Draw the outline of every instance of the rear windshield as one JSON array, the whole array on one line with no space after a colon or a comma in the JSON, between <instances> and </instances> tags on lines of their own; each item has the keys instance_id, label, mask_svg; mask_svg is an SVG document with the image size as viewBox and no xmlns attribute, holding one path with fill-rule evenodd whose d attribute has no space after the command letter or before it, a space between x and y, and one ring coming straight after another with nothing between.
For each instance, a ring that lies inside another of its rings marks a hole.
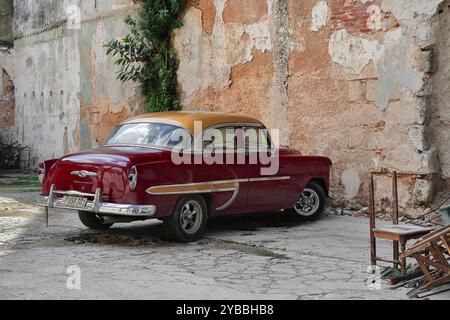
<instances>
[{"instance_id":1,"label":"rear windshield","mask_svg":"<svg viewBox=\"0 0 450 320\"><path fill-rule=\"evenodd\" d=\"M116 127L110 138L106 142L105 146L122 145L135 145L152 146L166 148L172 148L178 146L184 142L186 142L188 137L190 137L189 133L184 129L174 125L158 123L131 123L125 124Z\"/></svg>"}]
</instances>

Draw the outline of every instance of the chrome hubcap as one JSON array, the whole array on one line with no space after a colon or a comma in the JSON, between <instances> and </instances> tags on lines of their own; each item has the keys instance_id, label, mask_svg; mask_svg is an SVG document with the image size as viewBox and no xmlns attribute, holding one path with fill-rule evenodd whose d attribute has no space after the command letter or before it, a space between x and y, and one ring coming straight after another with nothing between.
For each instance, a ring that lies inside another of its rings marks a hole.
<instances>
[{"instance_id":1,"label":"chrome hubcap","mask_svg":"<svg viewBox=\"0 0 450 320\"><path fill-rule=\"evenodd\" d=\"M294 208L297 213L303 216L310 216L316 213L319 207L320 203L320 199L318 195L314 190L307 188L306 188L298 201L295 205Z\"/></svg>"},{"instance_id":2,"label":"chrome hubcap","mask_svg":"<svg viewBox=\"0 0 450 320\"><path fill-rule=\"evenodd\" d=\"M182 209L180 216L180 220L181 226L183 231L188 234L192 234L196 233L199 229L202 223L203 216L201 207L199 203L193 200L186 203Z\"/></svg>"}]
</instances>

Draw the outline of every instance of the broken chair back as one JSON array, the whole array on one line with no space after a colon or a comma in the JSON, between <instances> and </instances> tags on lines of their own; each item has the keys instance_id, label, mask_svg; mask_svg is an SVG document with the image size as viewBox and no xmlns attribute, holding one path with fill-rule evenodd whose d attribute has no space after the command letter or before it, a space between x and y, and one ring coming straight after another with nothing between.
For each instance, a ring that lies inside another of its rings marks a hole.
<instances>
[{"instance_id":1,"label":"broken chair back","mask_svg":"<svg viewBox=\"0 0 450 320\"><path fill-rule=\"evenodd\" d=\"M421 289L428 289L443 285L450 282L450 266L449 262L450 254L450 225L447 226L428 234L415 243L413 246L401 254L401 259L405 259L409 257L415 258L427 280L427 282Z\"/></svg>"}]
</instances>

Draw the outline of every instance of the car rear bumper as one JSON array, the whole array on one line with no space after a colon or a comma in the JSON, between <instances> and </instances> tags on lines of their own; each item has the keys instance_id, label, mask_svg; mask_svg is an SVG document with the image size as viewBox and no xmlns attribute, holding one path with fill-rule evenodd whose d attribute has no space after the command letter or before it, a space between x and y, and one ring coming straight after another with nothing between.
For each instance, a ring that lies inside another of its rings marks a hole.
<instances>
[{"instance_id":1,"label":"car rear bumper","mask_svg":"<svg viewBox=\"0 0 450 320\"><path fill-rule=\"evenodd\" d=\"M100 188L96 190L95 194L84 193L76 191L56 191L54 185L52 185L49 196L39 196L36 200L36 205L49 208L55 208L91 212L102 215L111 215L135 217L151 217L155 215L156 211L156 206L152 205L143 205L121 204L103 202L101 198L102 192ZM66 196L83 198L87 199L86 204L82 206L77 206L67 205L64 200Z\"/></svg>"}]
</instances>

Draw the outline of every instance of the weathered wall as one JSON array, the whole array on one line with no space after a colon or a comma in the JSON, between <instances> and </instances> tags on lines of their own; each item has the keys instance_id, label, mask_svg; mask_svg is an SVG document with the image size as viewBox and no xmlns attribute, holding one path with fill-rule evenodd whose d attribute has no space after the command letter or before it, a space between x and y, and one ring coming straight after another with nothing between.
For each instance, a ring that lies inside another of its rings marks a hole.
<instances>
[{"instance_id":1,"label":"weathered wall","mask_svg":"<svg viewBox=\"0 0 450 320\"><path fill-rule=\"evenodd\" d=\"M258 117L270 127L280 129L281 143L298 149L307 154L322 154L333 158L333 190L338 199L353 203L367 203L367 178L370 171L379 172L377 191L380 198L390 198L390 179L385 172L392 170L398 170L400 185L399 190L402 206L412 206L428 202L432 199L441 178L448 174L449 135L448 124L448 81L442 81L448 74L448 21L450 10L443 0L422 1L418 0L251 0L245 1L223 0L189 1L184 17L184 27L174 34L174 43L180 55L179 86L182 100L186 109L202 109L244 113ZM433 70L432 57L439 55L442 67ZM439 97L433 114L431 101L432 91ZM441 123L432 138L433 121ZM435 26L439 21L441 33L437 32Z\"/></svg>"},{"instance_id":2,"label":"weathered wall","mask_svg":"<svg viewBox=\"0 0 450 320\"><path fill-rule=\"evenodd\" d=\"M450 0L187 0L183 27L174 33L173 42L179 54L180 66L178 74L180 96L186 110L213 110L248 114L263 120L269 127L280 129L281 144L296 148L307 154L322 154L333 158L333 191L338 200L351 204L367 204L367 176L370 171L378 172L377 194L381 198L390 198L390 179L386 173L391 169L399 172L401 206L408 207L429 203L437 190L450 191L450 124L448 75L450 71L449 38ZM99 145L118 122L134 114L145 112L136 84L122 84L115 79L113 59L107 56L102 45L109 39L122 36L127 30L122 21L124 14L135 12L135 4L130 0L63 0L15 0L14 23L15 48L9 53L0 53L0 65L10 77L15 87L15 115L5 122L2 134L31 146L34 162L41 158L58 157L65 153Z\"/></svg>"},{"instance_id":3,"label":"weathered wall","mask_svg":"<svg viewBox=\"0 0 450 320\"><path fill-rule=\"evenodd\" d=\"M13 0L2 0L0 3L0 47L11 47L13 42L12 22L13 10Z\"/></svg>"},{"instance_id":4,"label":"weathered wall","mask_svg":"<svg viewBox=\"0 0 450 320\"><path fill-rule=\"evenodd\" d=\"M33 1L15 1L14 20L14 51L11 58L14 62L14 81L16 89L16 126L13 131L17 140L24 145L31 145L32 162L35 166L40 159L57 157L69 151L78 150L71 134L79 121L79 66L78 33L65 27L66 14L63 1Z\"/></svg>"},{"instance_id":5,"label":"weathered wall","mask_svg":"<svg viewBox=\"0 0 450 320\"><path fill-rule=\"evenodd\" d=\"M117 124L133 115L144 112L144 106L137 84L129 83L125 86L115 78L114 59L106 55L106 50L103 46L108 40L122 37L127 30L123 20L125 14L132 13L135 7L132 1L126 0L99 0L95 1L84 1L81 6L82 16L80 39L80 81L81 85L80 92L81 105L80 112L80 122L74 133L77 137L77 145L83 149L95 147L104 142Z\"/></svg>"},{"instance_id":6,"label":"weathered wall","mask_svg":"<svg viewBox=\"0 0 450 320\"><path fill-rule=\"evenodd\" d=\"M15 113L15 98L14 85L11 78L5 69L0 69L0 129L10 128L14 125Z\"/></svg>"},{"instance_id":7,"label":"weathered wall","mask_svg":"<svg viewBox=\"0 0 450 320\"><path fill-rule=\"evenodd\" d=\"M17 138L23 145L30 145L32 152L32 161L36 164L38 160L47 157L51 158L59 156L69 151L78 150L72 135L68 132L73 132L79 120L79 65L78 34L62 28L55 28L35 35L27 36L15 40L15 49L14 58L15 62L16 108Z\"/></svg>"},{"instance_id":8,"label":"weathered wall","mask_svg":"<svg viewBox=\"0 0 450 320\"><path fill-rule=\"evenodd\" d=\"M112 59L107 57L103 44L108 40L126 34L126 27L122 21L125 14L136 7L130 0L117 0L113 1L99 0L94 1L64 0L16 1L14 3L14 50L9 54L3 54L0 65L10 69L15 87L15 115L8 120L8 129L1 132L9 140L17 140L24 145L31 145L32 165L36 166L39 160L59 157L67 153L96 146L104 140L115 125L122 120L140 111L139 93L134 86L124 86L116 80Z\"/></svg>"}]
</instances>

